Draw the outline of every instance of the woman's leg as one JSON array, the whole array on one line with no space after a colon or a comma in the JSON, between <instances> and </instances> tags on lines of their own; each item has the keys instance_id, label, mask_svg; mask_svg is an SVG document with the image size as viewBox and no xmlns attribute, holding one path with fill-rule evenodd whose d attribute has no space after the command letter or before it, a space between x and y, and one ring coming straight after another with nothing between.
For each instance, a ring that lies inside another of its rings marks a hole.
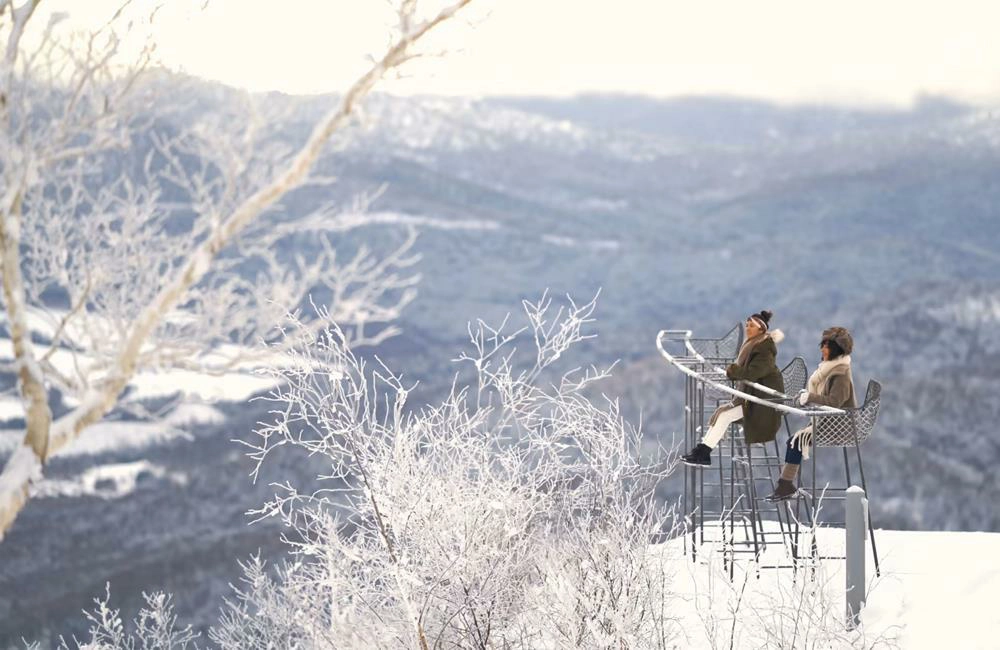
<instances>
[{"instance_id":1,"label":"woman's leg","mask_svg":"<svg viewBox=\"0 0 1000 650\"><path fill-rule=\"evenodd\" d=\"M703 467L711 465L710 455L712 451L725 434L729 425L742 419L742 406L729 406L719 408L713 416L711 426L701 442L687 454L681 457L681 461L690 466Z\"/></svg>"},{"instance_id":2,"label":"woman's leg","mask_svg":"<svg viewBox=\"0 0 1000 650\"><path fill-rule=\"evenodd\" d=\"M807 426L794 434L787 442L785 458L785 464L782 468L781 474L781 478L785 480L791 481L795 480L801 464L803 456L802 449L802 442L805 435L811 432L811 426Z\"/></svg>"},{"instance_id":3,"label":"woman's leg","mask_svg":"<svg viewBox=\"0 0 1000 650\"><path fill-rule=\"evenodd\" d=\"M743 416L742 406L736 405L719 412L709 430L701 442L713 450L724 436L726 431L730 425L741 420Z\"/></svg>"},{"instance_id":4,"label":"woman's leg","mask_svg":"<svg viewBox=\"0 0 1000 650\"><path fill-rule=\"evenodd\" d=\"M794 484L803 458L803 442L807 435L811 433L811 427L807 427L798 431L788 439L786 448L785 463L782 467L779 480L774 490L767 500L773 502L783 501L792 497L798 492Z\"/></svg>"}]
</instances>

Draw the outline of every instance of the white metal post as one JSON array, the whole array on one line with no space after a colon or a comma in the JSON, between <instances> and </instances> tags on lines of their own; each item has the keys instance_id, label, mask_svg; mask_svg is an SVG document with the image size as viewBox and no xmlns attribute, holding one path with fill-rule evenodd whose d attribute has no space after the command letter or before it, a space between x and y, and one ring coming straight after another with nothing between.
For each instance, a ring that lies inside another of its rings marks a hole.
<instances>
[{"instance_id":1,"label":"white metal post","mask_svg":"<svg viewBox=\"0 0 1000 650\"><path fill-rule=\"evenodd\" d=\"M866 588L865 549L865 539L867 531L866 519L867 501L864 490L857 486L850 486L846 492L846 520L845 524L846 534L846 625L849 630L855 629L860 623L860 613L864 605Z\"/></svg>"}]
</instances>

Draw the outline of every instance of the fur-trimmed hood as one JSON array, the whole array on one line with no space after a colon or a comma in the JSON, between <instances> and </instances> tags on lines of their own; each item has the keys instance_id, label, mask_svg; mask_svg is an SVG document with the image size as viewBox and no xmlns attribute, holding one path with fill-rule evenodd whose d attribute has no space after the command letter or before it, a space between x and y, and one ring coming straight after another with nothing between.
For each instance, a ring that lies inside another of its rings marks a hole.
<instances>
[{"instance_id":1,"label":"fur-trimmed hood","mask_svg":"<svg viewBox=\"0 0 1000 650\"><path fill-rule=\"evenodd\" d=\"M785 336L782 330L776 329L767 334L774 342L776 344L780 344L784 340Z\"/></svg>"}]
</instances>

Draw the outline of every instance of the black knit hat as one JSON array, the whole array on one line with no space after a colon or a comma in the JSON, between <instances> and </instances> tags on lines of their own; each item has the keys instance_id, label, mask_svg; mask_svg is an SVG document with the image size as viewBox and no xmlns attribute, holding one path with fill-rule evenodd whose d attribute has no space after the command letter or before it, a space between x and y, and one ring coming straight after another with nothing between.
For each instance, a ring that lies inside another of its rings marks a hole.
<instances>
[{"instance_id":1,"label":"black knit hat","mask_svg":"<svg viewBox=\"0 0 1000 650\"><path fill-rule=\"evenodd\" d=\"M761 326L763 331L767 331L769 327L769 322L774 313L768 310L761 310L760 312L752 314L748 320L754 320L757 324Z\"/></svg>"}]
</instances>

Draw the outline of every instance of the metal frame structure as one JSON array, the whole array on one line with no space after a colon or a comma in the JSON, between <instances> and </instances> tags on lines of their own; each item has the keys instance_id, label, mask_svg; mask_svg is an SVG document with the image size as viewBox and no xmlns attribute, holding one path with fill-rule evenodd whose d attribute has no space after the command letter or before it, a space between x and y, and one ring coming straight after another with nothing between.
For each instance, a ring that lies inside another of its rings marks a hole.
<instances>
[{"instance_id":1,"label":"metal frame structure","mask_svg":"<svg viewBox=\"0 0 1000 650\"><path fill-rule=\"evenodd\" d=\"M731 576L737 553L751 553L757 562L771 535L778 535L792 550L793 564L757 568L796 568L804 557L799 554L800 507L804 498L810 500L806 511L810 528L816 519L816 451L813 452L811 492L801 490L794 500L772 504L758 494L757 484L764 480L774 489L773 475L781 466L784 454L776 439L773 443L773 456L765 443L759 456L737 431L735 424L727 433L728 442L717 446L718 467L698 469L685 466L683 505L685 512L691 519L690 536L692 560L696 559L699 546L706 541L706 529L718 528L724 554ZM879 404L880 384L870 382L864 406L856 409L840 409L819 405L795 406L791 397L807 385L808 371L804 360L797 356L781 370L785 385L785 394L752 382L742 383L769 397L764 399L738 389L728 379L723 368L735 360L742 342L742 328L738 325L718 339L694 338L690 330L661 330L655 342L662 356L685 375L685 438L689 449L699 442L709 414L726 399L739 398L777 410L784 415L786 432L791 436L787 415L806 417L813 426L813 447L843 447L847 485L851 483L847 447L855 446L863 487L867 494L860 445L873 432ZM779 526L779 531L764 531L763 516L774 514ZM812 560L828 559L832 556L820 556L814 537L808 557ZM878 564L873 527L869 518L869 531L877 573ZM846 488L825 488L825 492L842 491ZM766 467L764 475L754 470ZM685 535L685 553L689 547Z\"/></svg>"},{"instance_id":2,"label":"metal frame structure","mask_svg":"<svg viewBox=\"0 0 1000 650\"><path fill-rule=\"evenodd\" d=\"M849 448L854 447L862 489L869 494L866 482L860 445L873 434L881 401L881 383L871 379L867 387L865 399L860 407L844 409L845 413L840 416L813 418L811 482L808 491L803 490L803 472L799 473L799 491L794 501L795 513L795 527L792 539L793 558L799 559L799 509L803 499L810 501L806 510L810 527L818 513L817 498L824 502L846 502L846 491L852 486ZM818 492L816 467L820 448L838 448L842 449L846 482L842 488L825 486ZM877 576L881 576L873 523L869 514L867 518L867 527ZM821 556L813 538L810 548L810 559L843 559L843 556ZM825 523L845 525L838 521ZM787 506L791 517L791 502Z\"/></svg>"}]
</instances>

